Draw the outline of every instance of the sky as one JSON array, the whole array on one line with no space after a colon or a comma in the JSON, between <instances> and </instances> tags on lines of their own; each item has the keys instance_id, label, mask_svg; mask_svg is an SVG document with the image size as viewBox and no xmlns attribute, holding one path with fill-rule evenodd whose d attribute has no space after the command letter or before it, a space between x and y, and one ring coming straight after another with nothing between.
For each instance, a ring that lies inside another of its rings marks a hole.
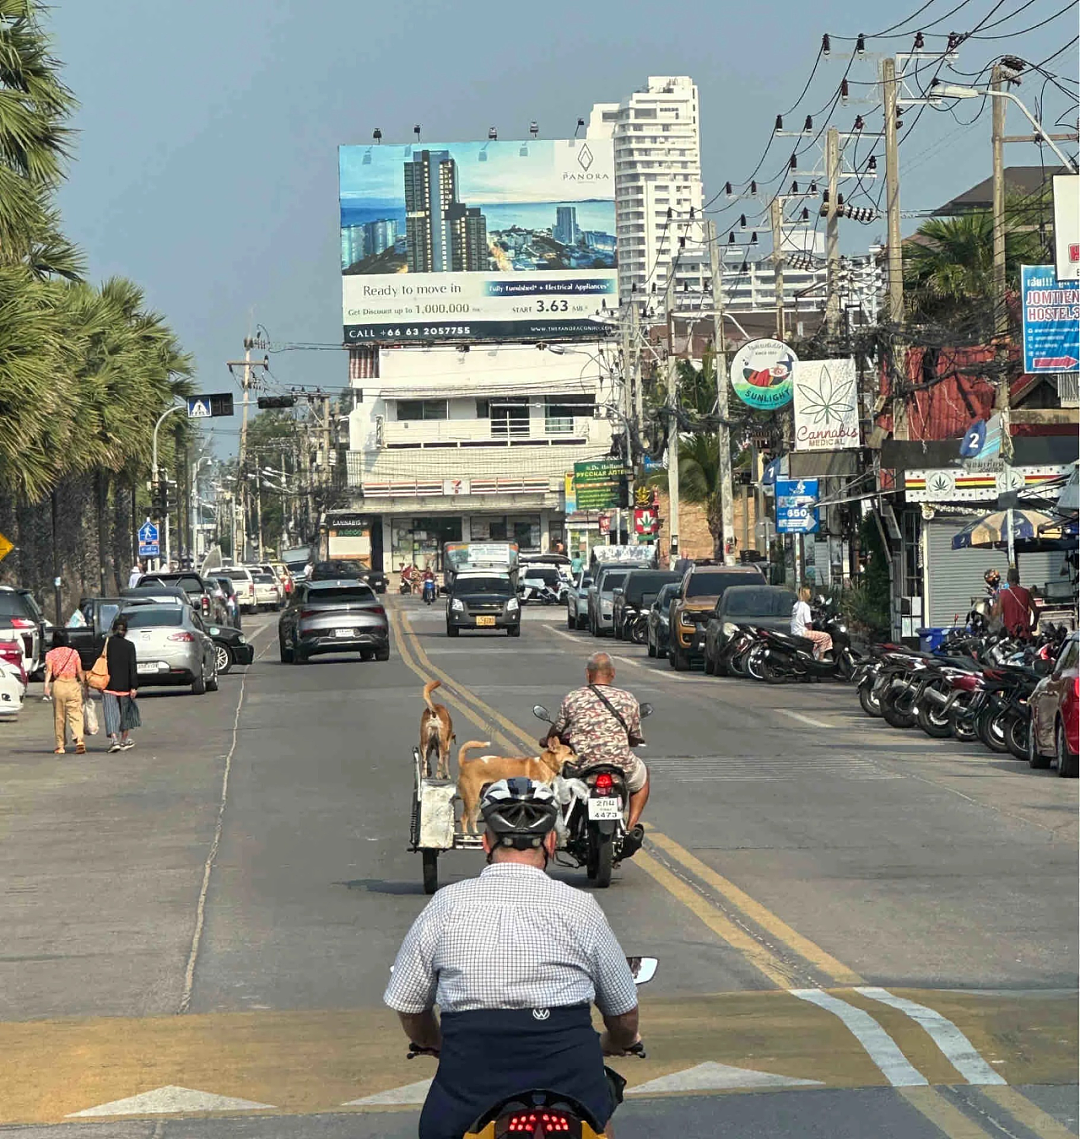
<instances>
[{"instance_id":1,"label":"sky","mask_svg":"<svg viewBox=\"0 0 1080 1139\"><path fill-rule=\"evenodd\" d=\"M740 5L688 0L674 8L633 0L549 0L534 6L479 0L399 0L384 8L345 0L56 0L45 16L66 81L80 101L75 158L59 198L66 231L86 251L93 280L121 274L137 282L195 359L201 391L225 391L232 385L224 361L243 356L243 337L260 323L275 346L318 344L326 350L274 350L270 365L277 384L346 386L347 360L342 351L337 146L368 143L378 127L386 143L412 141L413 124L421 124L424 140L483 140L494 125L503 139L523 137L534 118L544 138L567 138L595 102L618 101L654 75L690 74L699 86L706 197L751 178L780 112L789 128L831 104L854 44L839 37L868 33L867 57L849 63L850 103L836 106L833 124L850 131L858 112L877 130L871 103L859 104L876 74L874 54L909 51L913 32L926 27L928 47L941 50L930 32L970 31L1001 38L970 40L961 45L955 71L976 73L1004 51L1038 63L1067 45L1077 33L1077 5L1056 17L1066 0L967 0L949 17L958 0L930 0L913 20L921 1L807 4L776 0ZM910 108L901 149L902 209L932 209L991 174L989 109L973 98L947 110ZM1038 100L1048 125L1070 106L1056 87L1028 74L1017 93L1033 110ZM775 139L758 177L780 176L796 139ZM717 223L721 230L769 201L728 202L721 193ZM853 252L884 236L884 224L844 229L844 248ZM217 420L213 427L221 453L235 448L237 420ZM1046 67L1076 80L1076 42ZM1037 147L1010 145L1006 165L1039 164ZM833 36L831 58L820 60L804 98L799 97L817 59L824 31ZM854 192L869 206L881 187L867 181ZM1018 112L1009 111L1009 133L1027 130ZM855 155L863 165L875 142L864 138ZM898 38L873 38L895 24ZM941 70L951 82L979 81ZM1013 34L1048 19L1046 26L1022 35ZM920 71L924 86L939 64Z\"/></svg>"}]
</instances>

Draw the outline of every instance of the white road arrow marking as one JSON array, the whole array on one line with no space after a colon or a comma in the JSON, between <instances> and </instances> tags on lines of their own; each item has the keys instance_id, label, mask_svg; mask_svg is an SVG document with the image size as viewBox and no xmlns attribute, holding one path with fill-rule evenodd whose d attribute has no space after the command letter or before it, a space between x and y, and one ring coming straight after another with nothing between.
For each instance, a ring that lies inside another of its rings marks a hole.
<instances>
[{"instance_id":1,"label":"white road arrow marking","mask_svg":"<svg viewBox=\"0 0 1080 1139\"><path fill-rule=\"evenodd\" d=\"M713 1062L705 1062L688 1069L651 1080L626 1090L627 1095L647 1094L665 1092L681 1092L736 1089L757 1089L804 1086L823 1086L821 1081L797 1078L771 1073L739 1068Z\"/></svg>"},{"instance_id":2,"label":"white road arrow marking","mask_svg":"<svg viewBox=\"0 0 1080 1139\"><path fill-rule=\"evenodd\" d=\"M432 1082L431 1078L347 1102L341 1106L384 1105L414 1105L423 1104Z\"/></svg>"},{"instance_id":3,"label":"white road arrow marking","mask_svg":"<svg viewBox=\"0 0 1080 1139\"><path fill-rule=\"evenodd\" d=\"M183 1113L190 1112L250 1110L274 1108L273 1105L210 1093L178 1086L169 1085L130 1097L106 1103L70 1114L68 1118L83 1117Z\"/></svg>"}]
</instances>

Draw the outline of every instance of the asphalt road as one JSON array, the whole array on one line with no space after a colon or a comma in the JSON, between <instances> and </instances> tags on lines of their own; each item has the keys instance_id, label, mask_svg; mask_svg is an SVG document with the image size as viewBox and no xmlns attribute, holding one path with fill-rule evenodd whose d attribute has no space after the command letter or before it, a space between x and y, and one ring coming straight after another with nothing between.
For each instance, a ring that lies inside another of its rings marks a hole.
<instances>
[{"instance_id":1,"label":"asphalt road","mask_svg":"<svg viewBox=\"0 0 1080 1139\"><path fill-rule=\"evenodd\" d=\"M672 671L640 650L568 632L558 610L528 610L521 639L479 634L446 639L440 609L392 598L395 646L389 663L318 657L302 668L279 664L272 618L250 619L258 660L224 678L216 695L142 694L144 728L132 753L52 756L45 707L30 703L19 724L0 726L0 1124L26 1137L410 1136L432 1061L407 1061L395 1019L380 1006L389 962L423 902L419 856L406 850L422 680L440 678L459 741L478 738L511 755L534 751L533 703L556 706L598 644L616 654L618 682L656 705L644 754L654 778L647 846L598 897L626 951L660 957L660 973L641 995L648 1060L616 1062L636 1091L617 1115L619 1139L656 1135L1053 1137L1077 1134L1077 785L980 749L896 731L863 716L851 690L825 685L777 688ZM439 859L442 882L476 873L480 856L459 850ZM583 871L555 871L585 889Z\"/></svg>"}]
</instances>

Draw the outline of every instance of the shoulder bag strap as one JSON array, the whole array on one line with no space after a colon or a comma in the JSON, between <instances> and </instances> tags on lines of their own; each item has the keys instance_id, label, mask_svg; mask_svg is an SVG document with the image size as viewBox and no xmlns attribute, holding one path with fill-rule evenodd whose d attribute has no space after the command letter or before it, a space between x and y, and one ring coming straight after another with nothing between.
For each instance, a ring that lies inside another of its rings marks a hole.
<instances>
[{"instance_id":1,"label":"shoulder bag strap","mask_svg":"<svg viewBox=\"0 0 1080 1139\"><path fill-rule=\"evenodd\" d=\"M623 717L614 706L600 690L598 686L590 684L589 688L607 708L620 724L629 739L631 733Z\"/></svg>"}]
</instances>

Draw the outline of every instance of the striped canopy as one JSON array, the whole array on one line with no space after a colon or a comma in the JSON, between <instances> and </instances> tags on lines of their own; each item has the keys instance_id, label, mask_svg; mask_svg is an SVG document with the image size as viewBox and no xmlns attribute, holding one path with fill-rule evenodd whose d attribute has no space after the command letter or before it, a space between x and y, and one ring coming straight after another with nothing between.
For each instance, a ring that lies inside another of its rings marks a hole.
<instances>
[{"instance_id":1,"label":"striped canopy","mask_svg":"<svg viewBox=\"0 0 1080 1139\"><path fill-rule=\"evenodd\" d=\"M1008 516L1012 516L1012 542L1029 541L1033 539L1051 541L1063 537L1061 521L1048 514L1032 510L1014 509L1010 511L999 510L971 522L953 537L952 544L953 549L999 547L1008 545Z\"/></svg>"}]
</instances>

